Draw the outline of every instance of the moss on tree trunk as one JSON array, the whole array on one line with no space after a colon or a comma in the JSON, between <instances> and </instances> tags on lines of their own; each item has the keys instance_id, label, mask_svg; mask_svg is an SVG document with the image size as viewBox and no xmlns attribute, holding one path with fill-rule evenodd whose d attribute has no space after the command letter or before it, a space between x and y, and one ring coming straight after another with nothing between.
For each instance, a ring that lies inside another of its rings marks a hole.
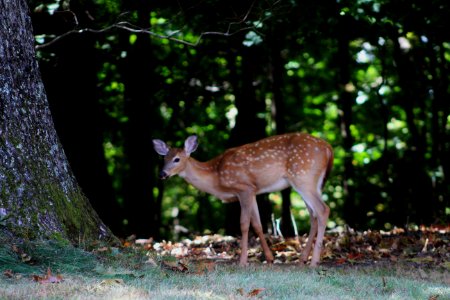
<instances>
[{"instance_id":1,"label":"moss on tree trunk","mask_svg":"<svg viewBox=\"0 0 450 300\"><path fill-rule=\"evenodd\" d=\"M55 130L49 109L35 54L31 23L26 0L0 0L0 63L0 230L7 233L11 236L30 239L49 237L68 239L72 241L86 241L115 237L99 218L80 189L71 171Z\"/></svg>"}]
</instances>

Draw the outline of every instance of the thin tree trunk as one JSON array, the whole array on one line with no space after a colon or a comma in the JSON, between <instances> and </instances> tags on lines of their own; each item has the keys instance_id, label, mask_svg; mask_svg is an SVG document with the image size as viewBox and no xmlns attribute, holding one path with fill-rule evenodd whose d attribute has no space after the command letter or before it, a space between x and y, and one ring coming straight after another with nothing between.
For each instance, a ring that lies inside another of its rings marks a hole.
<instances>
[{"instance_id":1,"label":"thin tree trunk","mask_svg":"<svg viewBox=\"0 0 450 300\"><path fill-rule=\"evenodd\" d=\"M256 92L257 76L260 73L256 70L262 65L258 60L259 56L257 46L251 47L242 47L240 53L242 53L242 64L240 74L233 65L230 76L236 92L236 106L238 113L236 120L236 124L231 133L228 147L234 147L258 140L265 137L265 128L266 124L265 120L258 117L258 113L265 112L265 103ZM270 219L271 207L266 195L259 195L257 199L263 230L266 231ZM231 203L226 206L227 220L233 220L240 215L240 208L238 203ZM226 222L226 229L227 234L235 235L240 233L240 229L239 222Z\"/></svg>"},{"instance_id":2,"label":"thin tree trunk","mask_svg":"<svg viewBox=\"0 0 450 300\"><path fill-rule=\"evenodd\" d=\"M354 178L353 156L352 149L354 142L351 132L350 127L352 123L352 108L354 99L351 82L350 63L351 64L349 47L350 39L349 33L351 29L349 25L349 21L347 17L343 16L339 18L338 35L338 50L336 59L339 71L338 76L339 103L340 117L340 125L343 142L343 147L345 152L344 163L344 182L345 201L344 210L345 214L344 218L346 222L352 226L359 225L358 214L354 214L355 207L358 207L357 199L355 197L355 192L353 184Z\"/></svg>"},{"instance_id":3,"label":"thin tree trunk","mask_svg":"<svg viewBox=\"0 0 450 300\"><path fill-rule=\"evenodd\" d=\"M154 195L153 189L158 186L155 172L156 158L152 144L152 132L157 130L162 122L158 118L159 109L155 102L155 98L152 92L157 83L153 71L155 67L155 59L152 55L152 47L150 37L146 35L139 35L134 44L129 44L129 35L125 34L122 38L127 49L127 57L123 60L122 71L125 88L125 110L129 119L126 125L125 138L125 154L130 168L125 177L124 189L125 209L127 216L128 225L126 229L127 234L136 234L143 237L148 236L159 238L160 205ZM145 27L150 23L151 4L142 2L138 14L138 21L140 26ZM163 190L159 190L160 195Z\"/></svg>"},{"instance_id":4,"label":"thin tree trunk","mask_svg":"<svg viewBox=\"0 0 450 300\"><path fill-rule=\"evenodd\" d=\"M284 69L284 62L281 55L282 32L280 26L275 26L270 37L271 51L270 55L271 61L271 79L273 95L274 113L277 134L281 134L286 133L285 104L285 100L283 95ZM295 237L295 232L291 216L291 200L290 196L291 192L291 188L289 188L281 191L282 201L281 231L284 237Z\"/></svg>"},{"instance_id":5,"label":"thin tree trunk","mask_svg":"<svg viewBox=\"0 0 450 300\"><path fill-rule=\"evenodd\" d=\"M0 0L0 7L0 87L0 216L7 225L0 228L11 236L22 238L58 237L82 242L103 238L113 238L112 234L95 213L86 197L82 194L72 173L63 150L56 134L36 59L30 18L28 14L28 8L25 0Z\"/></svg>"},{"instance_id":6,"label":"thin tree trunk","mask_svg":"<svg viewBox=\"0 0 450 300\"><path fill-rule=\"evenodd\" d=\"M442 155L441 157L443 172L443 185L442 189L443 197L439 200L443 202L442 203L442 207L450 207L450 160L449 155L446 154L450 152L450 130L442 130L441 139L441 151ZM440 87L442 90L442 100L447 99L447 101L442 101L440 104L443 106L441 108L442 112L440 116L441 120L440 123L445 125L450 114L450 101L448 101L450 94L446 88L449 84L449 64L445 57L445 48L442 42L439 45L439 49L438 53L439 59L439 70L442 81Z\"/></svg>"},{"instance_id":7,"label":"thin tree trunk","mask_svg":"<svg viewBox=\"0 0 450 300\"><path fill-rule=\"evenodd\" d=\"M394 44L394 57L397 67L399 79L399 85L402 90L399 96L400 103L406 114L406 121L410 135L408 150L402 159L405 163L396 165L403 168L398 171L403 173L402 178L397 178L402 184L401 190L409 191L407 194L402 196L407 202L402 205L397 205L396 209L399 214L408 214L401 219L409 219L409 221L417 222L430 223L433 218L433 212L435 204L432 198L432 188L431 181L425 170L427 169L425 156L427 145L425 136L426 132L425 126L420 126L416 121L415 108L419 107L423 112L424 108L420 106L425 102L423 98L425 93L420 89L423 79L415 66L422 65L421 59L412 53L404 53L398 42ZM398 33L394 31L393 40L398 41ZM420 119L427 122L423 115Z\"/></svg>"},{"instance_id":8,"label":"thin tree trunk","mask_svg":"<svg viewBox=\"0 0 450 300\"><path fill-rule=\"evenodd\" d=\"M446 150L446 138L447 132L445 129L447 120L449 103L447 101L448 95L447 89L448 85L448 72L446 68L446 60L441 55L443 46L431 39L427 47L427 51L430 62L431 76L432 74L431 84L434 91L434 96L432 100L432 117L431 124L432 146L431 167L434 172L433 187L436 206L435 212L439 212L444 211L449 202L450 174L448 174L448 147Z\"/></svg>"}]
</instances>

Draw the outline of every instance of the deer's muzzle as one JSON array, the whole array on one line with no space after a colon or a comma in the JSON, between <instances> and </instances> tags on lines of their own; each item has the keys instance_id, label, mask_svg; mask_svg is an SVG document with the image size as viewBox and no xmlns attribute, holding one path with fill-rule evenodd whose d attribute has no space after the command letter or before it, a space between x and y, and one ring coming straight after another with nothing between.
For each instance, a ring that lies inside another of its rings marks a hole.
<instances>
[{"instance_id":1,"label":"deer's muzzle","mask_svg":"<svg viewBox=\"0 0 450 300\"><path fill-rule=\"evenodd\" d=\"M168 174L164 171L161 171L159 175L160 180L161 179L165 179L168 178Z\"/></svg>"}]
</instances>

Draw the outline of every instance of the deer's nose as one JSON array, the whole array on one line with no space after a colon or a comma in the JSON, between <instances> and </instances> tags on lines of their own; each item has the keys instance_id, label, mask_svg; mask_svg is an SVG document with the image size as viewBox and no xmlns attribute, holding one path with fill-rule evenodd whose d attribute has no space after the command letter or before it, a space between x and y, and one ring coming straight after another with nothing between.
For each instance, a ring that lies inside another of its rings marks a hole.
<instances>
[{"instance_id":1,"label":"deer's nose","mask_svg":"<svg viewBox=\"0 0 450 300\"><path fill-rule=\"evenodd\" d=\"M161 171L159 175L160 179L165 179L169 176L168 175L165 171Z\"/></svg>"}]
</instances>

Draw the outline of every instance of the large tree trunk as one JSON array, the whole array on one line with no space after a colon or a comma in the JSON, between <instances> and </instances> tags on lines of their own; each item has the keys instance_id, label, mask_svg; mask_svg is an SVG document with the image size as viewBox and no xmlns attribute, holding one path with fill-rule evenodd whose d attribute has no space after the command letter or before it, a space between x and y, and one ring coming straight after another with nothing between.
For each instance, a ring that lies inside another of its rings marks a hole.
<instances>
[{"instance_id":1,"label":"large tree trunk","mask_svg":"<svg viewBox=\"0 0 450 300\"><path fill-rule=\"evenodd\" d=\"M88 33L84 34L71 35L52 45L43 49L42 53L47 59L40 59L40 68L56 130L64 149L69 162L81 188L100 217L111 230L118 234L122 226L121 210L115 197L111 178L107 171L107 165L103 147L106 116L99 102L97 73L102 63L98 56L98 51L95 46L96 36ZM40 34L38 24L44 28L51 28L53 34L59 35L72 29L74 20L41 12L32 15L33 21L39 20L34 27L35 35ZM70 8L77 16L78 21L81 27L92 27L92 21L85 12L89 10L89 2L80 3L72 2Z\"/></svg>"},{"instance_id":2,"label":"large tree trunk","mask_svg":"<svg viewBox=\"0 0 450 300\"><path fill-rule=\"evenodd\" d=\"M32 28L27 5L25 0L0 0L0 83L0 217L2 221L1 230L14 237L27 238L56 237L85 242L102 238L113 238L112 234L95 213L86 197L81 192L68 164L66 157L56 134L50 113L46 96L35 56Z\"/></svg>"}]
</instances>

